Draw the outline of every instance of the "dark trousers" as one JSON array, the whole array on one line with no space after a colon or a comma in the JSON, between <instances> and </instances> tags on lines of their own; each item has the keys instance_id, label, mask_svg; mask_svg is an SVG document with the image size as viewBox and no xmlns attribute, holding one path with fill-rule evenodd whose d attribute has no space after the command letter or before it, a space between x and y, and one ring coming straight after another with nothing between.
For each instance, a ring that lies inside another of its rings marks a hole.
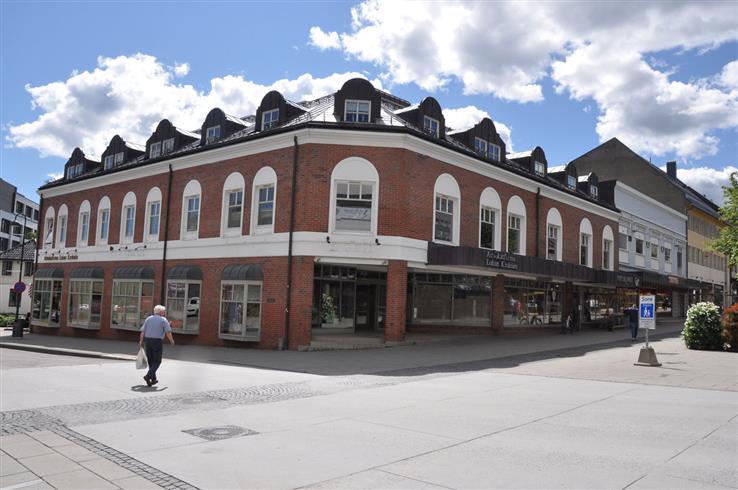
<instances>
[{"instance_id":1,"label":"dark trousers","mask_svg":"<svg viewBox=\"0 0 738 490\"><path fill-rule=\"evenodd\" d=\"M633 339L637 338L638 330L638 322L636 321L637 322L630 321L630 326L631 338Z\"/></svg>"},{"instance_id":2,"label":"dark trousers","mask_svg":"<svg viewBox=\"0 0 738 490\"><path fill-rule=\"evenodd\" d=\"M144 338L144 347L148 362L149 369L147 375L152 380L157 380L156 372L161 364L163 352L163 340L155 338Z\"/></svg>"}]
</instances>

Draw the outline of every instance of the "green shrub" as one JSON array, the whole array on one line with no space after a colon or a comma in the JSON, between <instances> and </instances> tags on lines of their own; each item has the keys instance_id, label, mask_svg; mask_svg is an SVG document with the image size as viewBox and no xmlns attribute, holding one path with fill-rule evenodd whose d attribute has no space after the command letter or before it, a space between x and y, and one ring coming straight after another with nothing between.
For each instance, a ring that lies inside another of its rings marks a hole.
<instances>
[{"instance_id":1,"label":"green shrub","mask_svg":"<svg viewBox=\"0 0 738 490\"><path fill-rule=\"evenodd\" d=\"M709 350L721 350L723 344L721 336L721 326L719 309L716 305L710 302L702 302L694 305L687 311L687 317L684 328L682 332L686 346L690 349Z\"/></svg>"},{"instance_id":2,"label":"green shrub","mask_svg":"<svg viewBox=\"0 0 738 490\"><path fill-rule=\"evenodd\" d=\"M14 315L13 315L4 314L0 315L0 328L8 327L12 326L14 321L15 317Z\"/></svg>"},{"instance_id":3,"label":"green shrub","mask_svg":"<svg viewBox=\"0 0 738 490\"><path fill-rule=\"evenodd\" d=\"M722 338L725 350L738 351L738 303L736 303L725 310L723 317L723 327Z\"/></svg>"}]
</instances>

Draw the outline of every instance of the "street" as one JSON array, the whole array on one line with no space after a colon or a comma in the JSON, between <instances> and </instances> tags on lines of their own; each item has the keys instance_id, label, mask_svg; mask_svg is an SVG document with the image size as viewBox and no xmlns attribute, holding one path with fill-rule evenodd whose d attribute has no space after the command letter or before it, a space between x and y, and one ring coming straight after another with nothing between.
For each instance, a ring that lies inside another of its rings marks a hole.
<instances>
[{"instance_id":1,"label":"street","mask_svg":"<svg viewBox=\"0 0 738 490\"><path fill-rule=\"evenodd\" d=\"M2 488L451 488L738 488L737 357L731 353L687 351L678 337L653 341L662 368L633 366L639 345L617 345L479 362L458 362L438 368L334 376L168 359L164 360L158 385L148 389L131 362L73 357L0 349L2 368ZM299 354L324 364L330 353L312 352ZM364 356L383 356L382 350Z\"/></svg>"}]
</instances>

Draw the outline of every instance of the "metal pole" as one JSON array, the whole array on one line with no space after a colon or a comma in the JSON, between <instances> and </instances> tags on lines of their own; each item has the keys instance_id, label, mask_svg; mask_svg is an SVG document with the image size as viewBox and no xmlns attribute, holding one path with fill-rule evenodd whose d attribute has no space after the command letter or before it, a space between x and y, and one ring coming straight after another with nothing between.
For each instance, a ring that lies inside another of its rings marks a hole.
<instances>
[{"instance_id":1,"label":"metal pole","mask_svg":"<svg viewBox=\"0 0 738 490\"><path fill-rule=\"evenodd\" d=\"M24 221L23 227L21 230L22 239L21 241L21 245L19 265L19 273L18 282L22 281L23 262L24 256L25 236L25 232L27 221L27 216L23 213ZM18 322L20 304L22 300L22 293L15 292L16 296L16 302L15 321ZM17 212L14 217L14 223L16 219L17 221L18 214Z\"/></svg>"},{"instance_id":2,"label":"metal pole","mask_svg":"<svg viewBox=\"0 0 738 490\"><path fill-rule=\"evenodd\" d=\"M649 341L648 334L649 330L647 327L645 330L645 346L648 350L649 346Z\"/></svg>"}]
</instances>

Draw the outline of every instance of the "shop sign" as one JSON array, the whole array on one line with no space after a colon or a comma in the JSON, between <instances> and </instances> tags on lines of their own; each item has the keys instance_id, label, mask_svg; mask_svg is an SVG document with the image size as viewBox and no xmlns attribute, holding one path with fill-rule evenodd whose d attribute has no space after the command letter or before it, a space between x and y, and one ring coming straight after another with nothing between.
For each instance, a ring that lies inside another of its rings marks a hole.
<instances>
[{"instance_id":1,"label":"shop sign","mask_svg":"<svg viewBox=\"0 0 738 490\"><path fill-rule=\"evenodd\" d=\"M617 282L618 286L623 287L636 288L640 287L640 277L634 274L618 273L617 276Z\"/></svg>"},{"instance_id":2,"label":"shop sign","mask_svg":"<svg viewBox=\"0 0 738 490\"><path fill-rule=\"evenodd\" d=\"M515 255L503 252L491 250L487 250L484 258L486 267L517 271L519 267L517 259Z\"/></svg>"},{"instance_id":3,"label":"shop sign","mask_svg":"<svg viewBox=\"0 0 738 490\"><path fill-rule=\"evenodd\" d=\"M675 285L679 285L680 283L680 278L675 276L671 276L671 275L667 277L669 284Z\"/></svg>"},{"instance_id":4,"label":"shop sign","mask_svg":"<svg viewBox=\"0 0 738 490\"><path fill-rule=\"evenodd\" d=\"M43 258L44 261L65 261L78 260L78 255L75 253L67 253L69 254L51 255L45 255Z\"/></svg>"}]
</instances>

